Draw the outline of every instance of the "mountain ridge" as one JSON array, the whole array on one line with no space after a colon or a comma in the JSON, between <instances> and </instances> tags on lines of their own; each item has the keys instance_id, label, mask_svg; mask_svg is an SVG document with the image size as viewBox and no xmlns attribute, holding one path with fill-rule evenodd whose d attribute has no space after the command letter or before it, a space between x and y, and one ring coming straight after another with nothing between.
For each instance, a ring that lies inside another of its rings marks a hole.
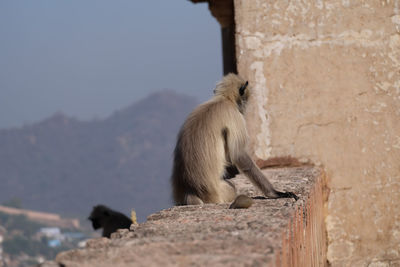
<instances>
[{"instance_id":1,"label":"mountain ridge","mask_svg":"<svg viewBox=\"0 0 400 267\"><path fill-rule=\"evenodd\" d=\"M0 129L0 203L16 196L21 199L25 207L43 211L60 213L64 215L83 216L89 213L93 205L101 203L127 213L133 208L137 211L139 219L150 213L170 205L170 191L169 178L172 162L172 152L178 130L185 117L198 102L193 98L167 89L152 94L129 106L116 111L106 118L86 121L82 121L59 112L39 122L13 129Z\"/></svg>"}]
</instances>

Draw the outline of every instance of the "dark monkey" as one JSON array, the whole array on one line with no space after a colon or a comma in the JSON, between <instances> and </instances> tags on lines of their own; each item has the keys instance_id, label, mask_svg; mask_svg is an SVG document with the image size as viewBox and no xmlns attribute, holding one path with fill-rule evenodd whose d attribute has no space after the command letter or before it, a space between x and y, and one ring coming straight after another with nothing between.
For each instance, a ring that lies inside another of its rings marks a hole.
<instances>
[{"instance_id":1,"label":"dark monkey","mask_svg":"<svg viewBox=\"0 0 400 267\"><path fill-rule=\"evenodd\" d=\"M103 228L102 236L105 237L110 238L111 233L115 232L119 229L129 229L132 222L128 217L121 213L113 210L103 205L98 205L93 207L93 209L88 219L92 222L92 227L96 230L100 228Z\"/></svg>"}]
</instances>

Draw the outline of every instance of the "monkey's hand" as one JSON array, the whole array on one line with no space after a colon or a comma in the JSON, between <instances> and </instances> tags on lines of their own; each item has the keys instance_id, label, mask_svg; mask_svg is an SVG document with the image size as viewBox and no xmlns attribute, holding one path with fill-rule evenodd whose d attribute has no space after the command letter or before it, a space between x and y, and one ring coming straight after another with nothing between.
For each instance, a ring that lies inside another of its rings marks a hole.
<instances>
[{"instance_id":1,"label":"monkey's hand","mask_svg":"<svg viewBox=\"0 0 400 267\"><path fill-rule=\"evenodd\" d=\"M275 192L277 196L276 198L293 198L297 201L298 200L298 196L297 196L292 192L283 192L277 191Z\"/></svg>"}]
</instances>

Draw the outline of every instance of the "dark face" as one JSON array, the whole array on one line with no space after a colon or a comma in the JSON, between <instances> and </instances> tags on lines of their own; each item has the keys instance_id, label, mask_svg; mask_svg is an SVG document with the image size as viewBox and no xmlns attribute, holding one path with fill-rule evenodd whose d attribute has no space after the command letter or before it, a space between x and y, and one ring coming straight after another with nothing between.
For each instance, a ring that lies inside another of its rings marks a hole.
<instances>
[{"instance_id":1,"label":"dark face","mask_svg":"<svg viewBox=\"0 0 400 267\"><path fill-rule=\"evenodd\" d=\"M246 92L246 88L248 87L248 82L247 80L244 84L243 83L239 89L239 94L241 97L245 97L244 96Z\"/></svg>"},{"instance_id":2,"label":"dark face","mask_svg":"<svg viewBox=\"0 0 400 267\"><path fill-rule=\"evenodd\" d=\"M89 217L89 220L91 220L93 228L95 229L93 230L96 230L102 227L100 223L98 218L95 218Z\"/></svg>"},{"instance_id":3,"label":"dark face","mask_svg":"<svg viewBox=\"0 0 400 267\"><path fill-rule=\"evenodd\" d=\"M243 115L245 110L247 101L249 97L249 92L248 83L246 80L246 83L242 85L239 89L239 99L237 100L237 104L240 112L241 112Z\"/></svg>"},{"instance_id":4,"label":"dark face","mask_svg":"<svg viewBox=\"0 0 400 267\"><path fill-rule=\"evenodd\" d=\"M107 208L103 206L99 205L95 207L94 207L88 219L92 222L92 225L95 230L96 230L103 227L105 223L106 219L109 215Z\"/></svg>"}]
</instances>

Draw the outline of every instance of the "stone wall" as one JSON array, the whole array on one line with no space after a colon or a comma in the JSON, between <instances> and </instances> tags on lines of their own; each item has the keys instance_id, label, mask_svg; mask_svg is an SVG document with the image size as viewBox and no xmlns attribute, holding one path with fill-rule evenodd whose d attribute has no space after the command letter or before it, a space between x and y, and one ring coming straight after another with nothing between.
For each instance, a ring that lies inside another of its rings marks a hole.
<instances>
[{"instance_id":1,"label":"stone wall","mask_svg":"<svg viewBox=\"0 0 400 267\"><path fill-rule=\"evenodd\" d=\"M331 191L328 202L328 215L325 219L328 231L328 260L332 266L400 266L400 34L400 1L393 1L309 0L297 1L235 0L236 48L239 74L248 80L253 87L253 96L249 104L248 124L252 142L251 146L254 156L259 159L286 157L290 156L301 161L323 166L328 176L328 185Z\"/></svg>"},{"instance_id":2,"label":"stone wall","mask_svg":"<svg viewBox=\"0 0 400 267\"><path fill-rule=\"evenodd\" d=\"M324 205L328 196L328 192L326 186L326 178L324 173L320 171L320 175L315 181L314 185L308 193L307 198L303 205L298 205L298 207L292 216L291 220L283 237L281 249L276 254L276 261L275 266L288 267L327 266L327 239L324 219L326 214L326 209Z\"/></svg>"},{"instance_id":3,"label":"stone wall","mask_svg":"<svg viewBox=\"0 0 400 267\"><path fill-rule=\"evenodd\" d=\"M323 266L326 262L326 236L323 201L326 196L325 173L319 168L308 166L291 168L270 168L262 171L279 190L295 191L300 198L296 201L289 199L268 199L256 198L249 209L229 209L229 204L210 204L191 206L178 206L150 215L145 223L133 224L130 229L124 229L111 235L111 239L101 238L88 240L85 247L60 253L53 262L45 262L42 267L76 267L183 266L269 266L284 267ZM254 197L261 196L261 192L253 186L249 180L241 175L231 179L239 193Z\"/></svg>"}]
</instances>

